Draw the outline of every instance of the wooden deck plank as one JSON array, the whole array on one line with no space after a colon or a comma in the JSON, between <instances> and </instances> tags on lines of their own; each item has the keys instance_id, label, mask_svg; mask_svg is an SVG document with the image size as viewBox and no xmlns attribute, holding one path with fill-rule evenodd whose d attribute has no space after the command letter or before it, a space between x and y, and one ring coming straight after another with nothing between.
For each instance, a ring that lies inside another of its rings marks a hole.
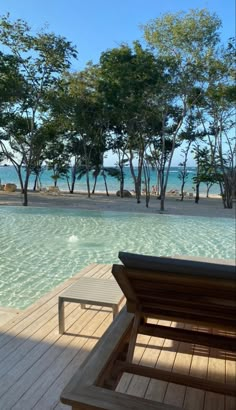
<instances>
[{"instance_id":1,"label":"wooden deck plank","mask_svg":"<svg viewBox=\"0 0 236 410\"><path fill-rule=\"evenodd\" d=\"M0 396L9 389L15 383L39 360L43 360L46 353L51 346L56 346L57 341L59 344L58 322L59 321L55 320L53 330L41 341L36 340L34 348L21 358L21 350L19 353L18 358L17 356L17 350L12 356L12 360L9 360L11 366L10 370L3 375L0 380ZM79 320L82 314L78 307L72 311L68 318L68 326L70 326L76 321L74 320ZM17 359L16 360L16 364L12 366L12 364L15 358L19 359L17 363ZM8 367L3 366L7 369Z\"/></svg>"},{"instance_id":2,"label":"wooden deck plank","mask_svg":"<svg viewBox=\"0 0 236 410\"><path fill-rule=\"evenodd\" d=\"M224 383L226 375L226 367L225 354L218 350L210 347L210 351L208 365L208 371L207 378L215 381ZM225 410L225 397L222 395L210 392L206 392L205 401L205 405L204 409L213 410ZM214 334L218 332L215 330Z\"/></svg>"},{"instance_id":3,"label":"wooden deck plank","mask_svg":"<svg viewBox=\"0 0 236 410\"><path fill-rule=\"evenodd\" d=\"M155 367L162 348L164 343L164 339L154 337L150 337L146 336L145 338L147 339L145 349L140 357L139 364L148 366ZM150 379L145 377L134 375L130 381L127 391L127 393L133 395L137 395L137 391L139 397L145 397L150 380ZM140 341L141 334L138 338L138 344ZM155 320L151 322L157 323L157 321Z\"/></svg>"},{"instance_id":4,"label":"wooden deck plank","mask_svg":"<svg viewBox=\"0 0 236 410\"><path fill-rule=\"evenodd\" d=\"M97 342L97 341L111 323L112 319L111 315L107 314L106 318L103 321L98 327L93 334L94 339L88 338L82 351L77 353L73 360L67 367L64 371L54 382L36 405L34 409L38 409L39 410L43 409L47 406L51 408L59 404L59 398L62 391L65 385L69 381L72 376L81 365ZM65 405L62 406L66 407Z\"/></svg>"},{"instance_id":5,"label":"wooden deck plank","mask_svg":"<svg viewBox=\"0 0 236 410\"><path fill-rule=\"evenodd\" d=\"M0 358L2 359L0 369L0 408L6 410L11 408L29 410L33 409L38 410L67 410L71 408L60 403L59 398L61 392L73 374L83 362L93 347L112 321L112 315L109 308L101 308L89 305L87 310L81 310L77 304L70 303L66 304L66 334L59 336L57 311L59 294L82 275L88 277L111 278L111 265L104 265L92 264L44 296L32 306L28 308L15 319L5 324L0 330ZM236 383L236 370L235 357L230 353L225 356L221 351L221 358L215 349L210 350L206 347L185 345L181 343L143 335L139 335L135 349L134 362L166 370L171 369L180 372L188 372L192 375L219 381L228 381ZM135 376L128 374L124 374L116 390L149 399L183 406L187 410L234 410L236 406L235 398L227 397L186 387L178 386L161 381ZM160 324L170 324L165 321L159 321Z\"/></svg>"},{"instance_id":6,"label":"wooden deck plank","mask_svg":"<svg viewBox=\"0 0 236 410\"><path fill-rule=\"evenodd\" d=\"M18 320L14 319L13 321L7 323L6 326L1 327L0 332L0 355L1 353L1 349L10 341L11 345L13 342L13 337L19 336L26 329L31 325L34 327L34 324L37 319L42 320L42 317L49 309L57 304L57 298L54 297L57 296L75 280L78 280L78 273L75 277L71 278L67 281L61 284L52 291L45 295L38 301L33 305L28 308L19 316ZM99 269L99 265L95 265L93 264L81 271L81 274L89 272L91 275L94 271L96 273Z\"/></svg>"},{"instance_id":7,"label":"wooden deck plank","mask_svg":"<svg viewBox=\"0 0 236 410\"><path fill-rule=\"evenodd\" d=\"M26 357L33 356L34 358L39 354L39 358L45 348L47 343L53 344L59 338L58 331L58 317L56 313L48 323L40 329L34 334L34 337L31 337L25 340L22 345L8 356L2 360L0 370L0 384L1 382L1 377L9 371L13 366L16 373L17 366L22 365L22 361ZM73 318L72 312L77 312L75 305L70 304L67 308L68 322L70 317L70 323Z\"/></svg>"},{"instance_id":8,"label":"wooden deck plank","mask_svg":"<svg viewBox=\"0 0 236 410\"><path fill-rule=\"evenodd\" d=\"M173 370L175 372L186 375L190 373L190 371L193 355L193 348L191 344L183 343L183 342L179 344L179 348L174 361ZM173 383L169 383L166 391L165 398L164 402L167 404L174 405L181 407L183 407L186 391L186 386L181 386ZM189 328L191 327L184 326L184 328Z\"/></svg>"},{"instance_id":9,"label":"wooden deck plank","mask_svg":"<svg viewBox=\"0 0 236 410\"><path fill-rule=\"evenodd\" d=\"M138 335L137 342L137 344L134 352L133 363L137 364L141 362L144 353L149 341L151 340L151 337L143 335ZM133 379L135 380L136 376L134 376L130 374L125 373L122 377L116 389L117 392L125 392L128 394L132 394L132 383Z\"/></svg>"},{"instance_id":10,"label":"wooden deck plank","mask_svg":"<svg viewBox=\"0 0 236 410\"><path fill-rule=\"evenodd\" d=\"M226 359L226 382L234 383L236 389L236 358L234 357L233 356L232 360ZM225 410L235 410L236 408L236 397L232 397L226 396L225 399Z\"/></svg>"},{"instance_id":11,"label":"wooden deck plank","mask_svg":"<svg viewBox=\"0 0 236 410\"><path fill-rule=\"evenodd\" d=\"M8 404L12 407L24 394L28 392L32 392L31 386L36 384L37 380L41 381L47 373L50 368L54 369L55 366L57 370L58 362L64 366L65 366L67 360L76 353L76 349L79 348L82 338L84 343L85 342L84 338L68 335L63 335L58 341L56 345L49 346L48 349L39 362L34 363L32 367L30 367L28 371L20 378L11 387L1 398L1 403L3 403L3 406ZM79 321L79 324L77 328L80 331L84 331L88 323L95 322L91 320L96 314L97 312L87 311ZM39 391L40 395L41 393L40 389Z\"/></svg>"},{"instance_id":12,"label":"wooden deck plank","mask_svg":"<svg viewBox=\"0 0 236 410\"><path fill-rule=\"evenodd\" d=\"M4 360L10 354L15 350L28 338L33 336L36 332L40 330L42 326L42 322L44 323L52 319L52 318L57 312L57 305L58 301L56 296L62 292L61 286L59 293L57 288L54 293L50 291L50 296L48 302L44 303L35 311L31 312L31 309L29 312L28 320L20 320L19 324L17 323L15 327L9 331L8 338L6 338L2 341L0 338L0 361ZM86 269L85 272L96 273L99 269L98 265L90 267L90 269ZM71 282L70 283L70 279L67 284L63 284L63 289L69 286Z\"/></svg>"},{"instance_id":13,"label":"wooden deck plank","mask_svg":"<svg viewBox=\"0 0 236 410\"><path fill-rule=\"evenodd\" d=\"M198 345L194 345L194 353L192 359L190 370L190 375L203 378L207 377L208 360L209 352L209 348ZM184 403L184 408L191 410L202 410L204 407L205 396L205 392L199 389L192 388L187 386Z\"/></svg>"},{"instance_id":14,"label":"wooden deck plank","mask_svg":"<svg viewBox=\"0 0 236 410\"><path fill-rule=\"evenodd\" d=\"M162 402L164 399L167 387L167 383L163 381L151 379L148 384L147 389L144 397L150 400L158 401ZM159 344L159 346L157 354L158 355L157 360L154 367L158 367L158 361L162 350L166 348L165 343L165 339L163 338L158 338L157 340ZM172 322L168 321L160 320L158 323L161 325L166 326L170 326Z\"/></svg>"},{"instance_id":15,"label":"wooden deck plank","mask_svg":"<svg viewBox=\"0 0 236 410\"><path fill-rule=\"evenodd\" d=\"M13 369L13 374L10 374L10 379L11 383L13 382L12 377L16 376L18 381L15 382L15 385L10 388L0 400L4 403L8 401L8 396L12 396L12 388L14 391L14 396L15 398L19 397L23 394L26 387L28 388L41 373L45 372L49 365L54 362L56 357L58 361L58 357L62 349L64 350L66 346L69 346L75 338L71 338L71 336L65 335L61 338L58 336L58 327L56 330L55 328L57 344L45 344L49 347L44 354L40 359L40 366L37 361L23 375L15 372L15 369ZM77 333L83 331L86 326L92 319L96 314L98 310L80 310L79 308L80 313L77 322L75 326ZM1 385L0 391L4 388L6 383L9 379L5 376L5 383ZM105 272L109 271L108 267L102 271ZM73 325L71 329L70 327L70 332L74 332ZM20 370L25 369L21 363ZM55 307L57 313L57 303ZM12 397L9 399L11 403ZM29 358L27 355L27 361Z\"/></svg>"},{"instance_id":16,"label":"wooden deck plank","mask_svg":"<svg viewBox=\"0 0 236 410\"><path fill-rule=\"evenodd\" d=\"M83 354L83 350L88 353L90 351L86 349L86 343L89 339L85 337L74 337L68 346L69 348L65 349L59 356L56 361L56 363L51 363L44 373L36 380L21 398L21 403L23 406L27 406L27 408L33 408L46 392L55 379L56 380L69 365L73 361L75 357L79 352ZM107 317L108 313L101 310L96 316L96 321L89 321L85 327L84 327L83 331L92 335L104 321ZM11 408L21 408L17 405Z\"/></svg>"}]
</instances>

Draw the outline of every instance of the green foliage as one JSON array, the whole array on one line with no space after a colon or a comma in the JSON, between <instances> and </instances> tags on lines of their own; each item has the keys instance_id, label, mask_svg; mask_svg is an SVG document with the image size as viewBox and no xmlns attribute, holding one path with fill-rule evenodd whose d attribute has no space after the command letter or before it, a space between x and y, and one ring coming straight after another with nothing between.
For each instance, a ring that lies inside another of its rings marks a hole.
<instances>
[{"instance_id":1,"label":"green foliage","mask_svg":"<svg viewBox=\"0 0 236 410\"><path fill-rule=\"evenodd\" d=\"M149 24L143 26L145 38L152 45L158 48L160 53L166 55L173 54L179 59L187 58L191 55L197 58L205 55L209 48L216 46L219 41L219 33L218 31L221 26L221 21L215 14L211 14L207 9L193 9L186 13L182 12L172 13L168 13L154 20Z\"/></svg>"},{"instance_id":2,"label":"green foliage","mask_svg":"<svg viewBox=\"0 0 236 410\"><path fill-rule=\"evenodd\" d=\"M218 17L205 9L201 10L196 9L188 12L168 13L143 26L144 35L150 48L146 48L136 40L131 47L125 44L102 53L98 65L89 64L80 72L69 73L71 59L77 56L76 48L63 37L43 31L34 34L26 22L20 19L12 22L8 14L0 19L0 40L7 54L0 52L0 145L6 156L18 166L26 164L27 179L30 173L39 170L45 158L53 171L53 177L56 181L59 175L69 175L72 167L73 180L86 174L89 193L89 175L91 171L95 177L109 173L123 182L123 166L127 160L132 165L134 160L138 161L138 176L133 172L136 193L138 193L143 167L155 167L160 174L161 186L161 197L163 201L174 150L184 141L188 148L195 141L208 143L208 153L198 151L196 159L199 167L198 179L205 182L226 174L227 167L232 170L235 147L229 132L235 125L235 43L232 37L226 47L219 47L219 30L221 23ZM103 167L104 154L111 149L118 154L120 170ZM182 168L186 168L188 150L186 150ZM182 180L186 176L183 171Z\"/></svg>"},{"instance_id":3,"label":"green foliage","mask_svg":"<svg viewBox=\"0 0 236 410\"><path fill-rule=\"evenodd\" d=\"M201 149L197 146L197 150L196 148L193 150L197 164L198 167L198 171L197 175L193 177L193 182L196 184L201 182L208 183L217 183L221 181L222 181L222 173L220 172L220 168L215 166L215 163L214 163L209 149L205 147Z\"/></svg>"}]
</instances>

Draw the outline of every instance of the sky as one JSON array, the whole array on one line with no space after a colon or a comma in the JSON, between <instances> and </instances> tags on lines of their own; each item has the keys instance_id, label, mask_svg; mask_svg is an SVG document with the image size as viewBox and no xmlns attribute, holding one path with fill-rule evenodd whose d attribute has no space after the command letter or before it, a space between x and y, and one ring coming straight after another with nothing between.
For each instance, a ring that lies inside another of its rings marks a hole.
<instances>
[{"instance_id":1,"label":"sky","mask_svg":"<svg viewBox=\"0 0 236 410\"><path fill-rule=\"evenodd\" d=\"M102 52L118 46L123 43L131 45L133 41L142 39L142 31L140 26L168 12L174 13L178 11L182 11L186 12L192 9L200 9L204 8L208 9L211 13L215 13L222 20L221 37L222 41L227 42L227 39L235 35L235 0L114 0L41 0L37 2L34 0L0 0L0 16L9 13L12 20L20 18L26 21L31 27L33 31L37 31L45 27L56 34L64 36L76 46L78 51L78 61L73 61L72 70L82 70L88 61L97 63ZM173 166L178 165L181 159L179 155L179 149L174 159ZM109 165L114 160L110 156L108 159Z\"/></svg>"}]
</instances>

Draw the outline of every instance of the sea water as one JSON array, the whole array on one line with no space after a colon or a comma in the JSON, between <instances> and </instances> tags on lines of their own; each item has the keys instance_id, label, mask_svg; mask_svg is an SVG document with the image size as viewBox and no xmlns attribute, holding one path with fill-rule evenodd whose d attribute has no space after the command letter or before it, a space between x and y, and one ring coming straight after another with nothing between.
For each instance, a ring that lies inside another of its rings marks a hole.
<instances>
[{"instance_id":1,"label":"sea water","mask_svg":"<svg viewBox=\"0 0 236 410\"><path fill-rule=\"evenodd\" d=\"M18 177L13 166L0 166L0 184L15 183L19 189L20 186ZM180 190L181 184L179 177L180 167L171 167L169 177L167 191L170 190L176 189ZM196 168L192 167L188 167L188 178L187 178L184 190L189 192L193 192L193 187L194 185L193 178L196 174ZM51 171L45 169L40 178L42 187L52 186L54 182ZM125 189L130 190L134 189L134 184L129 167L125 167ZM107 176L107 184L109 192L116 192L119 188L119 182L115 177ZM80 180L76 180L75 190L80 191L86 191L87 188L86 183L86 178L83 176ZM103 177L99 176L97 181L96 190L99 191L105 191L105 187ZM63 178L59 178L57 184L59 189L67 191L68 187L66 180ZM152 169L151 176L150 187L157 185L157 179L156 172ZM210 189L210 193L219 195L220 191L218 184L214 184ZM33 188L35 176L31 174L29 182L29 189ZM207 189L206 184L202 183L200 185L200 193L205 194ZM94 180L91 172L90 175L91 187L93 186Z\"/></svg>"},{"instance_id":2,"label":"sea water","mask_svg":"<svg viewBox=\"0 0 236 410\"><path fill-rule=\"evenodd\" d=\"M86 211L66 209L15 207L2 207L0 209L0 306L9 306L17 308L26 308L44 294L91 263L101 263L110 264L118 262L118 251L124 251L161 256L188 255L212 258L234 259L235 255L235 228L234 221L230 218L187 217L163 215L149 215L130 213Z\"/></svg>"}]
</instances>

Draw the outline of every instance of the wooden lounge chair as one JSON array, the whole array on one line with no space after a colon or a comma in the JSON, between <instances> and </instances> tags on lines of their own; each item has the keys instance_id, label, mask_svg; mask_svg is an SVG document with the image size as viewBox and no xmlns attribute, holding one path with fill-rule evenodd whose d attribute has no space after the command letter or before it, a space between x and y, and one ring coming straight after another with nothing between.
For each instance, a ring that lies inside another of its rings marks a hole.
<instances>
[{"instance_id":1,"label":"wooden lounge chair","mask_svg":"<svg viewBox=\"0 0 236 410\"><path fill-rule=\"evenodd\" d=\"M78 371L60 396L63 403L71 405L73 409L99 409L116 410L121 409L154 410L172 410L178 408L172 406L145 399L135 397L114 391L123 373L129 373L228 395L236 395L236 389L234 384L215 382L191 376L139 365L132 362L137 335L142 334L208 346L235 352L236 348L236 277L235 266L216 263L137 255L120 252L119 256L124 265L113 265L112 272L121 288L127 299L127 305L116 318L90 355L83 368ZM229 332L217 335L197 331L150 324L147 318L156 318L215 328Z\"/></svg>"}]
</instances>

